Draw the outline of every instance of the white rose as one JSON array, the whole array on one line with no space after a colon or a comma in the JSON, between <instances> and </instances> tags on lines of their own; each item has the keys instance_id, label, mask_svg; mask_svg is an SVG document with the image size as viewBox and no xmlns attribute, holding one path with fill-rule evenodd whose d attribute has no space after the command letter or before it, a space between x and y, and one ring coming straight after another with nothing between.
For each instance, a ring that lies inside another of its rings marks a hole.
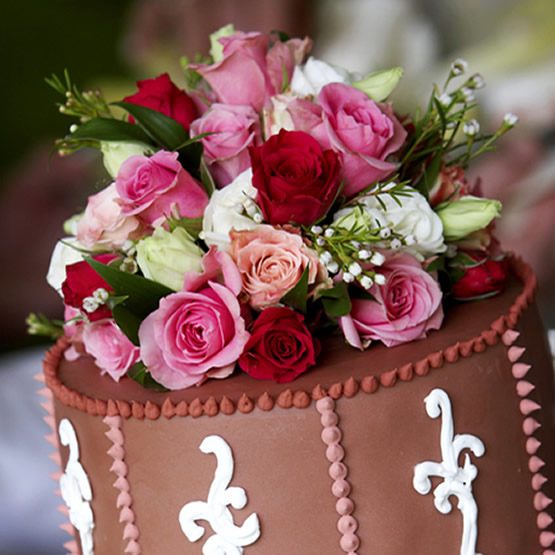
<instances>
[{"instance_id":1,"label":"white rose","mask_svg":"<svg viewBox=\"0 0 555 555\"><path fill-rule=\"evenodd\" d=\"M338 83L351 84L351 77L348 71L337 66L333 66L323 61L310 57L304 65L295 67L291 83L291 91L298 96L307 96L311 95L316 96L324 86L330 83Z\"/></svg>"},{"instance_id":2,"label":"white rose","mask_svg":"<svg viewBox=\"0 0 555 555\"><path fill-rule=\"evenodd\" d=\"M284 94L282 94L271 97L271 107L264 109L263 113L264 129L266 138L276 134L282 129L289 131L295 130L295 126L289 110L289 103L297 98L293 96Z\"/></svg>"},{"instance_id":3,"label":"white rose","mask_svg":"<svg viewBox=\"0 0 555 555\"><path fill-rule=\"evenodd\" d=\"M204 212L202 238L209 245L215 245L221 250L227 250L230 242L229 233L233 228L238 231L253 229L257 224L245 214L245 206L253 203L252 199L256 197L257 191L252 184L252 169L250 168L239 175L228 185L222 189L214 191Z\"/></svg>"},{"instance_id":4,"label":"white rose","mask_svg":"<svg viewBox=\"0 0 555 555\"><path fill-rule=\"evenodd\" d=\"M152 152L152 147L143 143L124 142L116 141L101 141L101 150L103 154L103 159L104 165L111 177L115 179L122 163L130 157L134 155L144 155Z\"/></svg>"},{"instance_id":5,"label":"white rose","mask_svg":"<svg viewBox=\"0 0 555 555\"><path fill-rule=\"evenodd\" d=\"M57 242L53 251L46 279L50 286L52 287L62 296L61 287L66 278L66 266L83 260L83 254L77 249L82 248L74 237L68 237ZM73 244L76 248L71 247Z\"/></svg>"},{"instance_id":6,"label":"white rose","mask_svg":"<svg viewBox=\"0 0 555 555\"><path fill-rule=\"evenodd\" d=\"M370 196L362 197L359 201L365 211L365 220L378 223L382 227L387 226L404 238L411 237L414 242L412 245L406 245L401 248L411 253L421 259L436 254L444 252L447 248L444 242L442 222L438 215L433 211L425 197L414 189L406 186L405 191L410 193L410 196L397 197L401 203L401 207L389 194L380 195L380 200L384 203L386 210L382 207L376 196ZM347 216L353 209L342 209L333 217L336 221L340 218Z\"/></svg>"}]
</instances>

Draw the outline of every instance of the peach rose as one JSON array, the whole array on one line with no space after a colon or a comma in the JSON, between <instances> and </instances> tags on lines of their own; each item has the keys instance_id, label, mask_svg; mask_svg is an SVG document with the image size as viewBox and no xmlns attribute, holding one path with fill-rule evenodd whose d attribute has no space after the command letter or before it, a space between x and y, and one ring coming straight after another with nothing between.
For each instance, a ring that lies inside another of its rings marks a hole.
<instances>
[{"instance_id":1,"label":"peach rose","mask_svg":"<svg viewBox=\"0 0 555 555\"><path fill-rule=\"evenodd\" d=\"M319 270L319 261L316 253L308 248L303 242L301 236L265 225L261 225L252 230L236 231L230 231L231 243L230 253L236 264L241 274L244 292L249 295L249 304L256 309L261 310L269 306L277 304L284 295L297 284L308 265L308 284L314 284L318 278Z\"/></svg>"}]
</instances>

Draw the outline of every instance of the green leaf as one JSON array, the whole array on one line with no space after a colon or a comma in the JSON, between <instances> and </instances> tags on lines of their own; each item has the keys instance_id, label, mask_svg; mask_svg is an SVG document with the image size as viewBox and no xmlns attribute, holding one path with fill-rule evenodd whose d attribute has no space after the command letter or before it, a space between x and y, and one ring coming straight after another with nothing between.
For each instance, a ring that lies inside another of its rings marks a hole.
<instances>
[{"instance_id":1,"label":"green leaf","mask_svg":"<svg viewBox=\"0 0 555 555\"><path fill-rule=\"evenodd\" d=\"M201 182L208 195L211 196L216 189L215 182L204 159L205 158L201 158L200 165L200 174Z\"/></svg>"},{"instance_id":2,"label":"green leaf","mask_svg":"<svg viewBox=\"0 0 555 555\"><path fill-rule=\"evenodd\" d=\"M441 150L438 150L438 152L434 157L431 162L426 168L423 176L416 188L427 198L429 192L433 187L438 178L441 167L442 160L443 154Z\"/></svg>"},{"instance_id":3,"label":"green leaf","mask_svg":"<svg viewBox=\"0 0 555 555\"><path fill-rule=\"evenodd\" d=\"M190 218L184 217L182 218L172 218L168 219L168 224L170 228L170 231L174 231L176 228L180 227L184 229L196 240L202 230L203 217L195 218Z\"/></svg>"},{"instance_id":4,"label":"green leaf","mask_svg":"<svg viewBox=\"0 0 555 555\"><path fill-rule=\"evenodd\" d=\"M197 135L188 139L183 143L176 148L176 150L181 150L186 148L193 144L201 141L202 139L211 135L218 134L218 132L206 132Z\"/></svg>"},{"instance_id":5,"label":"green leaf","mask_svg":"<svg viewBox=\"0 0 555 555\"><path fill-rule=\"evenodd\" d=\"M445 271L446 267L446 265L445 256L439 256L433 260L432 261L426 268L427 272Z\"/></svg>"},{"instance_id":6,"label":"green leaf","mask_svg":"<svg viewBox=\"0 0 555 555\"><path fill-rule=\"evenodd\" d=\"M319 292L319 297L322 301L323 306L326 313L330 318L335 319L350 313L352 305L347 284L343 282L339 282L333 287Z\"/></svg>"},{"instance_id":7,"label":"green leaf","mask_svg":"<svg viewBox=\"0 0 555 555\"><path fill-rule=\"evenodd\" d=\"M115 102L113 104L122 108L135 118L138 124L151 139L164 148L171 150L175 150L189 139L188 133L185 130L178 122L161 113L146 107L126 102Z\"/></svg>"},{"instance_id":8,"label":"green leaf","mask_svg":"<svg viewBox=\"0 0 555 555\"><path fill-rule=\"evenodd\" d=\"M142 319L122 304L115 305L112 310L112 314L117 325L130 340L134 344L138 346L140 344L139 340L138 331L142 321Z\"/></svg>"},{"instance_id":9,"label":"green leaf","mask_svg":"<svg viewBox=\"0 0 555 555\"><path fill-rule=\"evenodd\" d=\"M308 293L308 281L309 265L307 265L301 277L295 286L291 289L282 297L281 302L303 313L306 313Z\"/></svg>"},{"instance_id":10,"label":"green leaf","mask_svg":"<svg viewBox=\"0 0 555 555\"><path fill-rule=\"evenodd\" d=\"M84 258L91 266L114 290L116 296L125 296L128 298L119 305L129 310L139 317L143 318L158 308L158 305L161 298L175 292L165 286L141 276L124 272L111 266L103 264L89 257Z\"/></svg>"},{"instance_id":11,"label":"green leaf","mask_svg":"<svg viewBox=\"0 0 555 555\"><path fill-rule=\"evenodd\" d=\"M290 35L283 31L279 30L272 30L269 34L276 36L279 41L282 42L286 42L290 40L291 39Z\"/></svg>"},{"instance_id":12,"label":"green leaf","mask_svg":"<svg viewBox=\"0 0 555 555\"><path fill-rule=\"evenodd\" d=\"M200 178L200 168L203 151L202 143L198 141L190 142L184 147L179 149L179 161L188 172L196 178Z\"/></svg>"},{"instance_id":13,"label":"green leaf","mask_svg":"<svg viewBox=\"0 0 555 555\"><path fill-rule=\"evenodd\" d=\"M123 121L107 118L94 118L80 125L76 130L65 138L69 140L84 139L103 141L112 141L135 142L150 143L149 138L139 126Z\"/></svg>"},{"instance_id":14,"label":"green leaf","mask_svg":"<svg viewBox=\"0 0 555 555\"><path fill-rule=\"evenodd\" d=\"M148 389L155 391L164 392L169 391L167 389L156 381L148 371L146 367L143 363L139 361L128 370L127 375L142 386Z\"/></svg>"}]
</instances>

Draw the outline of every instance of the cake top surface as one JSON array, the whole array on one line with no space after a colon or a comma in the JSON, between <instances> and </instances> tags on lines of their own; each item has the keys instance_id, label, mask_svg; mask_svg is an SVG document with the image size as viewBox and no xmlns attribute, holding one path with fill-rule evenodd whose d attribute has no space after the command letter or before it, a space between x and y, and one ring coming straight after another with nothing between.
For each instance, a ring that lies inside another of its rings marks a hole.
<instances>
[{"instance_id":1,"label":"cake top surface","mask_svg":"<svg viewBox=\"0 0 555 555\"><path fill-rule=\"evenodd\" d=\"M455 59L442 86L434 84L427 108L401 114L392 94L404 71L397 67L358 75L310 56L312 39L242 31L226 26L212 35L209 55L182 61L183 73L176 77L179 87L167 73L137 82L137 92L109 102L99 91L80 91L67 74L47 80L65 99L59 111L76 119L68 135L56 143L61 155L83 148L99 148L107 171L107 186L89 198L84 212L65 222L68 236L56 245L47 279L65 301L65 322L53 322L32 314L29 329L69 340L66 358L90 369L89 355L100 373L120 383L122 396L140 395L126 377L151 390L192 390L182 398L193 398L200 384L205 393L237 388L264 392L270 379L276 392L295 379L299 390L336 367L343 356L342 341L353 348L348 360L390 362L430 347L403 345L435 334L447 322L451 328L459 314L480 315L480 305L457 307L446 316L452 300L485 299L504 291L509 265L493 234L494 220L500 215L501 203L481 196L479 182L473 183L464 174L469 164L516 124L517 117L508 113L496 130L482 130L475 117L477 91L485 85L481 74L468 74L467 62ZM228 379L229 385L205 383L214 379ZM442 344L448 330L428 345ZM343 339L329 339L332 329ZM372 355L356 353L371 347Z\"/></svg>"}]
</instances>

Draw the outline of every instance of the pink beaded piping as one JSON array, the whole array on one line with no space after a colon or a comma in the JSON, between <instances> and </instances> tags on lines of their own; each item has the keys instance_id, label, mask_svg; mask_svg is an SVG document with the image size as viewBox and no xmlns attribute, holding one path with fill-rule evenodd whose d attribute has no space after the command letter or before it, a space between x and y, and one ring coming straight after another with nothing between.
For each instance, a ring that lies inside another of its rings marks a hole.
<instances>
[{"instance_id":1,"label":"pink beaded piping","mask_svg":"<svg viewBox=\"0 0 555 555\"><path fill-rule=\"evenodd\" d=\"M512 365L512 374L516 381L516 392L520 400L520 411L523 416L523 431L527 438L526 443L526 451L529 457L528 468L532 475L531 483L534 494L534 508L537 513L537 524L539 531L539 542L543 550L543 555L555 555L555 551L551 549L555 540L555 533L547 529L552 525L553 519L546 510L554 501L541 491L548 479L540 472L546 463L537 454L542 443L533 435L542 426L534 417L534 413L541 409L540 405L529 397L535 388L534 384L525 379L532 367L520 360L525 352L525 348L514 345L520 334L517 330L508 329L502 336L502 340L507 349L507 356Z\"/></svg>"},{"instance_id":2,"label":"pink beaded piping","mask_svg":"<svg viewBox=\"0 0 555 555\"><path fill-rule=\"evenodd\" d=\"M124 436L122 430L122 418L119 416L106 416L102 421L110 428L105 434L112 443L112 447L108 450L108 454L114 461L110 469L117 477L113 485L119 492L116 503L117 507L120 511L119 519L120 523L125 523L123 534L123 539L128 542L123 552L130 555L140 555L142 551L138 542L139 536L139 531L135 523L135 514L132 508L132 498L130 494L130 486L127 476L128 470L125 459Z\"/></svg>"},{"instance_id":3,"label":"pink beaded piping","mask_svg":"<svg viewBox=\"0 0 555 555\"><path fill-rule=\"evenodd\" d=\"M43 373L35 375L35 379L44 386L36 393L45 400L41 402L41 406L44 410L46 414L43 418L51 431L44 436L46 440L55 450L48 457L56 464L58 471L50 474L50 476L58 485L62 472L62 463L59 448L58 436L56 430L53 402L53 393L46 387L44 387L45 379ZM72 538L68 541L63 545L68 555L80 555L79 547L75 537L75 531L69 520L69 514L67 506L63 503L58 506L58 510L68 520L60 525L60 528L66 532ZM61 493L59 489L56 489L56 495L61 498Z\"/></svg>"},{"instance_id":4,"label":"pink beaded piping","mask_svg":"<svg viewBox=\"0 0 555 555\"><path fill-rule=\"evenodd\" d=\"M340 546L343 551L349 555L357 555L356 551L359 547L360 541L356 533L359 524L353 515L354 509L353 501L349 497L351 489L350 483L346 480L348 473L348 467L342 462L345 454L341 445L342 433L338 425L338 416L335 410L335 402L331 397L327 396L316 402L316 409L320 413L323 430L321 435L323 442L327 445L326 452L326 458L330 463L329 474L333 481L332 492L337 499L336 510L340 517L337 524L338 531L341 533Z\"/></svg>"}]
</instances>

